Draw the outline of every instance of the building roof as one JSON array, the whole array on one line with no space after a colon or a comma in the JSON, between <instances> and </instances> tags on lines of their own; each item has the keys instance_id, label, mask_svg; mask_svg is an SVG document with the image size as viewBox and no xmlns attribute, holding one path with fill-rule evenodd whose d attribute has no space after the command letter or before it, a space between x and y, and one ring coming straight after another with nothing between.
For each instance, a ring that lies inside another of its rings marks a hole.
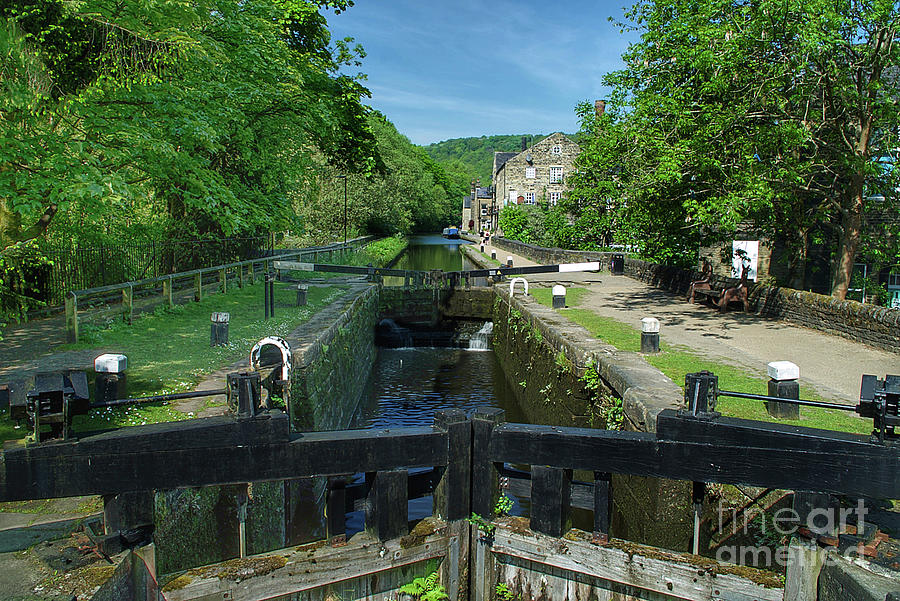
<instances>
[{"instance_id":1,"label":"building roof","mask_svg":"<svg viewBox=\"0 0 900 601\"><path fill-rule=\"evenodd\" d=\"M494 152L494 173L496 174L502 167L507 161L519 154L518 152Z\"/></svg>"},{"instance_id":2,"label":"building roof","mask_svg":"<svg viewBox=\"0 0 900 601\"><path fill-rule=\"evenodd\" d=\"M477 190L477 198L492 198L491 187L478 187Z\"/></svg>"},{"instance_id":3,"label":"building roof","mask_svg":"<svg viewBox=\"0 0 900 601\"><path fill-rule=\"evenodd\" d=\"M563 141L578 146L578 144L561 132L555 132L528 147L524 150L520 152L494 152L494 176L498 173L508 161L517 156L531 152L533 148L539 145L554 143L558 143Z\"/></svg>"}]
</instances>

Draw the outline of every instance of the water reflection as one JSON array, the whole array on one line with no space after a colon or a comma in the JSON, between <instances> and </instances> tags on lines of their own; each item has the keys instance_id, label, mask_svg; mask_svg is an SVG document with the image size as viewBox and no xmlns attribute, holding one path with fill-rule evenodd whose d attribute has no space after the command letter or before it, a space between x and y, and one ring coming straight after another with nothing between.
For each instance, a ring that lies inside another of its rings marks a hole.
<instances>
[{"instance_id":1,"label":"water reflection","mask_svg":"<svg viewBox=\"0 0 900 601\"><path fill-rule=\"evenodd\" d=\"M512 389L508 384L492 350L475 350L451 348L421 348L379 349L354 428L373 429L432 425L436 411L454 408L470 413L481 407L498 407L505 410L507 421L522 422L525 418L516 404ZM432 514L432 496L408 501L408 515L410 520L420 519ZM364 512L354 512L347 515L347 533L349 537L364 527ZM515 499L514 513L521 511L519 500ZM354 481L361 482L364 478L363 474L357 474Z\"/></svg>"},{"instance_id":2,"label":"water reflection","mask_svg":"<svg viewBox=\"0 0 900 601\"><path fill-rule=\"evenodd\" d=\"M411 348L393 349L379 348L356 428L381 428L432 425L435 412L442 409L457 408L470 413L477 408L486 406L499 407L506 411L508 421L520 421L524 418L517 406L512 392L492 352L450 348Z\"/></svg>"}]
</instances>

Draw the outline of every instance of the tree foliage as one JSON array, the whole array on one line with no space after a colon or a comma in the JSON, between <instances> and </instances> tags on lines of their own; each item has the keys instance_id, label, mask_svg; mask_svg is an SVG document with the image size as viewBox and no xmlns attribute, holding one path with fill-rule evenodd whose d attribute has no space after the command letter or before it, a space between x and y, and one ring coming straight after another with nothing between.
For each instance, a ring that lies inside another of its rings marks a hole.
<instances>
[{"instance_id":1,"label":"tree foliage","mask_svg":"<svg viewBox=\"0 0 900 601\"><path fill-rule=\"evenodd\" d=\"M491 171L494 152L520 152L522 138L527 138L529 145L536 143L545 138L543 134L522 134L518 135L497 135L451 139L427 145L425 149L432 158L444 164L449 163L458 165L468 173L470 180L478 178L483 186L491 185L492 177Z\"/></svg>"},{"instance_id":2,"label":"tree foliage","mask_svg":"<svg viewBox=\"0 0 900 601\"><path fill-rule=\"evenodd\" d=\"M459 220L461 199L468 189L468 176L434 160L420 147L414 145L383 115L374 110L368 117L367 128L373 133L378 154L383 159L384 169L378 173L348 174L338 166L321 163L313 171L316 175L303 190L303 195L297 198L295 209L300 217L292 229L299 243L310 242L327 237L329 232L342 231L344 220L344 178L346 174L348 235L352 237L362 232L387 234L437 231Z\"/></svg>"},{"instance_id":3,"label":"tree foliage","mask_svg":"<svg viewBox=\"0 0 900 601\"><path fill-rule=\"evenodd\" d=\"M835 250L832 293L843 299L858 252L878 252L890 259L891 247L866 247L863 241L873 208L873 190L886 194L876 211L889 210L896 184L895 158L900 90L896 29L900 8L885 0L815 0L803 2L778 0L640 0L627 14L628 26L642 35L623 56L627 67L606 77L614 90L608 115L598 119L585 105L580 108L583 128L581 174L571 180L582 205L595 211L601 226L625 242L640 244L650 256L666 259L687 254L700 243L728 239L741 225L787 244L793 273L802 273L807 249L812 241L829 242ZM872 236L883 242L891 237Z\"/></svg>"},{"instance_id":4,"label":"tree foliage","mask_svg":"<svg viewBox=\"0 0 900 601\"><path fill-rule=\"evenodd\" d=\"M346 43L332 44L319 6L343 10L349 3L316 3L294 0L170 2L151 0L123 3L106 0L14 0L0 9L0 68L5 89L0 100L0 207L2 247L33 236L29 227L49 211L60 211L58 229L85 240L103 229L125 233L136 224L171 236L265 232L290 219L290 195L304 183L313 153L349 170L372 172L382 168L361 100L369 94L357 80L337 74L341 64L359 57Z\"/></svg>"},{"instance_id":5,"label":"tree foliage","mask_svg":"<svg viewBox=\"0 0 900 601\"><path fill-rule=\"evenodd\" d=\"M11 0L0 6L0 314L22 315L29 306L34 267L46 262L31 240L52 238L55 249L146 240L248 236L288 230L308 233L307 242L318 243L341 237L343 183L334 176L347 175L352 206L350 232L390 232L440 228L456 218L456 205L468 186L467 176L441 166L399 134L390 122L367 107L363 75L346 75L360 65L365 52L350 39L332 39L324 12L348 10L351 0L201 0L197 2L162 0Z\"/></svg>"}]
</instances>

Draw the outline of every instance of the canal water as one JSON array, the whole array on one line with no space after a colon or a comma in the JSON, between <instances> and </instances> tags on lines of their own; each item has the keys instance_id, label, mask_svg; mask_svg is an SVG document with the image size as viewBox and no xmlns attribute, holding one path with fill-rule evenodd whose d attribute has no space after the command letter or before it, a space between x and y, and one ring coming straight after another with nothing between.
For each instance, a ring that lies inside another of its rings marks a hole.
<instances>
[{"instance_id":1,"label":"canal water","mask_svg":"<svg viewBox=\"0 0 900 601\"><path fill-rule=\"evenodd\" d=\"M444 409L457 408L469 413L480 407L497 407L505 409L507 421L520 422L526 421L516 403L514 395L486 339L481 343L476 336L467 348L427 347L379 348L357 419L355 427L369 429L432 425L435 412ZM469 243L461 240L450 240L434 235L412 237L409 247L396 264L396 269L457 271L474 268L460 251L460 246ZM409 517L412 521L431 514L432 499L428 497L409 501ZM348 536L363 528L363 512L348 515Z\"/></svg>"}]
</instances>

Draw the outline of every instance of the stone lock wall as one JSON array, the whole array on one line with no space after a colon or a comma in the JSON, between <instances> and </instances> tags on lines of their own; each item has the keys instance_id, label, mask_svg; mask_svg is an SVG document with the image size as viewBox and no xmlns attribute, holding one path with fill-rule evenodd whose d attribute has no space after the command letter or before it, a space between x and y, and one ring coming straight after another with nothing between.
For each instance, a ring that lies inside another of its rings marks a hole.
<instances>
[{"instance_id":1,"label":"stone lock wall","mask_svg":"<svg viewBox=\"0 0 900 601\"><path fill-rule=\"evenodd\" d=\"M435 326L444 319L491 320L493 293L490 288L472 286L468 289L461 288L453 289L406 289L399 287L386 287L381 289L378 306L379 319L391 319L399 324L428 324Z\"/></svg>"},{"instance_id":2,"label":"stone lock wall","mask_svg":"<svg viewBox=\"0 0 900 601\"><path fill-rule=\"evenodd\" d=\"M249 492L245 525L248 554L256 554L284 547L294 542L293 524L302 529L302 524L314 521L303 515L310 508L299 505L302 500L321 491L323 484L297 480L253 483L246 485L215 486L156 492L155 515L158 571L162 574L230 559L239 556L238 495ZM356 288L321 311L286 338L292 350L293 370L291 376L291 416L294 430L334 430L349 427L375 359L374 332L378 306L378 291L376 287Z\"/></svg>"},{"instance_id":3,"label":"stone lock wall","mask_svg":"<svg viewBox=\"0 0 900 601\"><path fill-rule=\"evenodd\" d=\"M521 295L510 298L508 287L501 284L495 287L493 344L495 353L527 419L533 423L580 427L607 427L606 416L610 405L620 404L624 417L623 430L653 432L656 427L656 417L664 409L682 408L682 389L635 353L621 351L592 336L588 331L564 318L555 311ZM692 534L690 502L691 483L614 474L612 535L646 544L679 550L687 550ZM599 390L595 393L586 387L591 370L598 375Z\"/></svg>"},{"instance_id":4,"label":"stone lock wall","mask_svg":"<svg viewBox=\"0 0 900 601\"><path fill-rule=\"evenodd\" d=\"M358 404L376 356L374 333L378 317L379 292L377 287L367 287L361 291L349 294L318 313L297 338L289 339L293 356L293 369L291 377L291 417L293 430L301 431L315 431L341 429L348 426Z\"/></svg>"}]
</instances>

